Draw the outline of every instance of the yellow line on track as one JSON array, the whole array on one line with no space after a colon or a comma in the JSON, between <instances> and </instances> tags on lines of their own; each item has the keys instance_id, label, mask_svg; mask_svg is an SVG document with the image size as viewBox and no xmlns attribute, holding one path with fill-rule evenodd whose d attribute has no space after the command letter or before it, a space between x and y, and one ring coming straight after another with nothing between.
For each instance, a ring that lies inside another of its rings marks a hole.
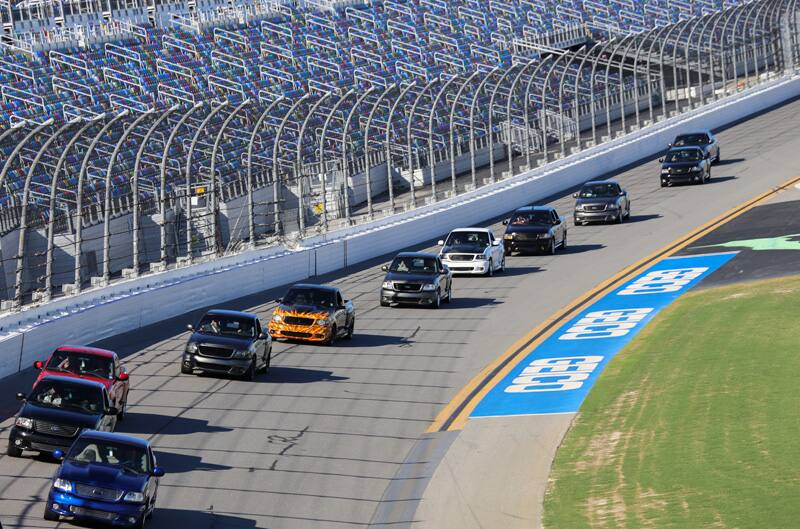
<instances>
[{"instance_id":1,"label":"yellow line on track","mask_svg":"<svg viewBox=\"0 0 800 529\"><path fill-rule=\"evenodd\" d=\"M526 353L535 348L555 331L561 323L573 316L596 299L614 289L647 267L673 255L705 235L752 209L776 194L800 182L800 175L784 183L741 204L695 229L616 274L574 300L520 338L503 353L485 367L462 388L440 412L425 432L449 431L462 429L472 411L488 392L513 369Z\"/></svg>"}]
</instances>

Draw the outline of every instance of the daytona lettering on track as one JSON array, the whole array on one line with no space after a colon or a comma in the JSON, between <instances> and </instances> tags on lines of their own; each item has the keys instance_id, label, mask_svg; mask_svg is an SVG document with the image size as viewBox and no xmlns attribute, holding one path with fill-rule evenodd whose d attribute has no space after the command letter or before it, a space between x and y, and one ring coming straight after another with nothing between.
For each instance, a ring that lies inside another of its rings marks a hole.
<instances>
[{"instance_id":1,"label":"daytona lettering on track","mask_svg":"<svg viewBox=\"0 0 800 529\"><path fill-rule=\"evenodd\" d=\"M661 261L630 281L596 301L575 317L568 321L525 357L485 396L472 413L471 417L483 417L576 412L605 366L660 310L733 257L735 252L682 257L673 257Z\"/></svg>"}]
</instances>

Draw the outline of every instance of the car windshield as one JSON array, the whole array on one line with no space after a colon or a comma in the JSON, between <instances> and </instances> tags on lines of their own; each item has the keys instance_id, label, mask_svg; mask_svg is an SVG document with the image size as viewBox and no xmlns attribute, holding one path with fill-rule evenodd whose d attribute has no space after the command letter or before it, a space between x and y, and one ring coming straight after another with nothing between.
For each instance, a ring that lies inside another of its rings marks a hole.
<instances>
[{"instance_id":1,"label":"car windshield","mask_svg":"<svg viewBox=\"0 0 800 529\"><path fill-rule=\"evenodd\" d=\"M249 318L238 317L226 315L214 314L208 314L203 317L198 327L199 332L206 334L217 335L223 335L243 337L253 337L255 332L255 325L253 320Z\"/></svg>"},{"instance_id":2,"label":"car windshield","mask_svg":"<svg viewBox=\"0 0 800 529\"><path fill-rule=\"evenodd\" d=\"M287 305L306 305L329 308L333 308L335 305L336 297L334 292L322 289L302 288L291 288L283 299L283 303Z\"/></svg>"},{"instance_id":3,"label":"car windshield","mask_svg":"<svg viewBox=\"0 0 800 529\"><path fill-rule=\"evenodd\" d=\"M450 233L445 243L445 246L458 246L467 245L471 246L475 245L484 247L489 245L489 235L485 232L470 232L461 231Z\"/></svg>"},{"instance_id":4,"label":"car windshield","mask_svg":"<svg viewBox=\"0 0 800 529\"><path fill-rule=\"evenodd\" d=\"M394 272L409 273L436 273L436 261L434 257L404 256L397 256L390 265L390 271Z\"/></svg>"},{"instance_id":5,"label":"car windshield","mask_svg":"<svg viewBox=\"0 0 800 529\"><path fill-rule=\"evenodd\" d=\"M583 186L580 191L579 196L581 198L608 198L617 196L620 193L616 184L605 183L603 184L595 184Z\"/></svg>"},{"instance_id":6,"label":"car windshield","mask_svg":"<svg viewBox=\"0 0 800 529\"><path fill-rule=\"evenodd\" d=\"M113 362L111 358L77 352L57 350L53 354L47 364L46 369L52 371L69 373L77 375L90 376L109 379L113 378Z\"/></svg>"},{"instance_id":7,"label":"car windshield","mask_svg":"<svg viewBox=\"0 0 800 529\"><path fill-rule=\"evenodd\" d=\"M512 217L510 224L515 225L530 225L551 224L552 217L549 211L541 210L542 211L519 212L515 213Z\"/></svg>"},{"instance_id":8,"label":"car windshield","mask_svg":"<svg viewBox=\"0 0 800 529\"><path fill-rule=\"evenodd\" d=\"M151 464L147 450L143 447L130 444L89 438L78 438L73 444L67 456L68 461L87 464L102 464L122 468L128 471L139 474L145 474L151 472Z\"/></svg>"},{"instance_id":9,"label":"car windshield","mask_svg":"<svg viewBox=\"0 0 800 529\"><path fill-rule=\"evenodd\" d=\"M703 156L701 151L697 149L682 149L678 150L674 150L667 153L666 158L666 162L692 162L701 160Z\"/></svg>"},{"instance_id":10,"label":"car windshield","mask_svg":"<svg viewBox=\"0 0 800 529\"><path fill-rule=\"evenodd\" d=\"M686 135L681 135L676 138L673 144L675 146L683 146L700 145L704 145L708 143L708 138L706 134L688 134Z\"/></svg>"},{"instance_id":11,"label":"car windshield","mask_svg":"<svg viewBox=\"0 0 800 529\"><path fill-rule=\"evenodd\" d=\"M61 380L49 380L45 378L36 385L27 401L43 406L87 413L96 414L104 411L103 396L100 388L69 383Z\"/></svg>"}]
</instances>

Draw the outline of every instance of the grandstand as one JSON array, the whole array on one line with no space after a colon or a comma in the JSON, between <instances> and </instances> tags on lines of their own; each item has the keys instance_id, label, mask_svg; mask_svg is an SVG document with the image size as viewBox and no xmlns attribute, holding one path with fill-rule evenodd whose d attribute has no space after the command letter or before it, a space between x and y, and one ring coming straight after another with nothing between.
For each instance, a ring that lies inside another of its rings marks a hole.
<instances>
[{"instance_id":1,"label":"grandstand","mask_svg":"<svg viewBox=\"0 0 800 529\"><path fill-rule=\"evenodd\" d=\"M746 84L794 59L796 43L784 45L780 27L796 23L794 4L777 0L746 2L711 0L389 0L366 3L257 1L241 5L215 0L162 1L4 0L0 71L0 229L3 272L0 298L19 303L49 299L60 286L65 294L79 290L87 281L102 285L118 274L137 275L147 263L152 271L274 237L347 223L365 203L367 217L398 211L395 195L410 193L411 207L417 204L416 190L431 186L431 201L457 191L457 175L472 174L467 187L481 185L476 169L490 164L490 182L496 179L494 164L503 157L523 156L527 167L600 141L621 124L622 132L654 121L660 116L723 95L742 76ZM388 204L376 213L373 198L388 193Z\"/></svg>"}]
</instances>

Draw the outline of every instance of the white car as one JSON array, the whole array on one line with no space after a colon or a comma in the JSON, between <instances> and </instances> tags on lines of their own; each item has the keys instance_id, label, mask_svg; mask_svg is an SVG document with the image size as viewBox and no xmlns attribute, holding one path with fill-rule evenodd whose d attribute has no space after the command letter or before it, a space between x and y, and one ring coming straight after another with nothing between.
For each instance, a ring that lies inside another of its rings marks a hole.
<instances>
[{"instance_id":1,"label":"white car","mask_svg":"<svg viewBox=\"0 0 800 529\"><path fill-rule=\"evenodd\" d=\"M443 263L454 273L486 275L492 276L495 271L503 271L505 267L505 250L501 240L496 238L491 230L486 228L460 228L450 232L447 238L437 243L442 247L439 254Z\"/></svg>"}]
</instances>

